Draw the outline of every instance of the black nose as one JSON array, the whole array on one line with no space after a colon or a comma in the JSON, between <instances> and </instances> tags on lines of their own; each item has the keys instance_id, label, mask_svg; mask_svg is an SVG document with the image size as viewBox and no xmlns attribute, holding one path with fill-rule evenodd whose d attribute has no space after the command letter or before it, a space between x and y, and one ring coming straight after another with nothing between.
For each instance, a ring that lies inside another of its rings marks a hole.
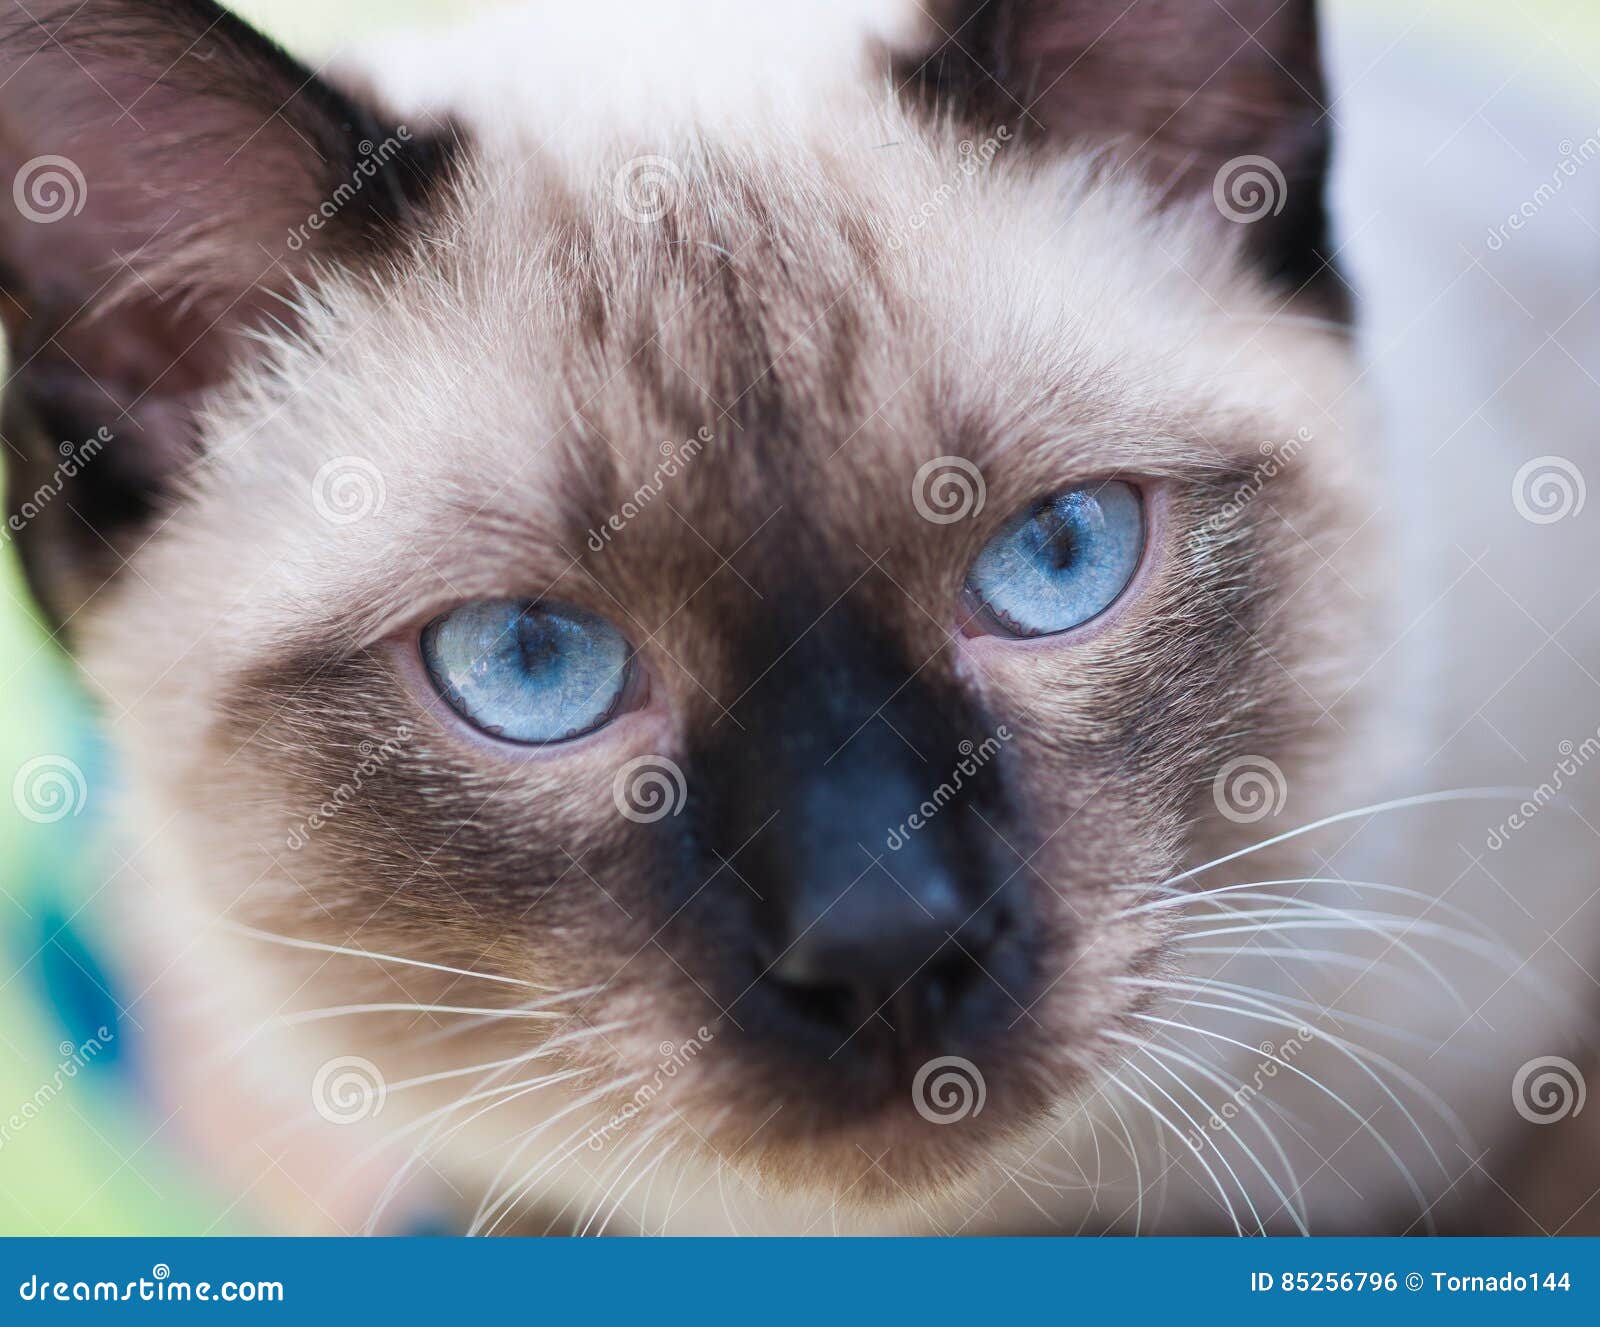
<instances>
[{"instance_id":1,"label":"black nose","mask_svg":"<svg viewBox=\"0 0 1600 1327\"><path fill-rule=\"evenodd\" d=\"M774 821L769 852L767 926L773 956L768 974L815 1017L842 1025L881 1017L909 1040L932 1035L983 973L987 955L1006 925L1008 891L991 870L980 836L986 832L968 798L951 797L925 822L916 809L947 784L947 773L933 774L885 730L887 741L857 738L827 771L815 772L795 789L797 814Z\"/></svg>"},{"instance_id":2,"label":"black nose","mask_svg":"<svg viewBox=\"0 0 1600 1327\"><path fill-rule=\"evenodd\" d=\"M881 855L860 854L856 862L842 862L796 879L797 889L783 899L778 928L782 948L771 969L776 978L799 987L858 989L869 993L893 990L939 958L947 946L983 953L994 928L984 916L983 900L964 890L942 861L926 853L917 861L888 863ZM839 889L840 883L855 864L862 868Z\"/></svg>"},{"instance_id":3,"label":"black nose","mask_svg":"<svg viewBox=\"0 0 1600 1327\"><path fill-rule=\"evenodd\" d=\"M1005 848L1004 770L1011 733L978 713L954 682L907 669L869 647L858 623L834 615L803 636L740 705L722 747L700 762L709 786L705 833L749 893L730 902L746 919L751 978L779 1040L832 1052L845 1043L927 1048L965 1040L979 1009L1010 1004L1021 961L996 954L1023 929L1024 883L1014 879L1018 854Z\"/></svg>"}]
</instances>

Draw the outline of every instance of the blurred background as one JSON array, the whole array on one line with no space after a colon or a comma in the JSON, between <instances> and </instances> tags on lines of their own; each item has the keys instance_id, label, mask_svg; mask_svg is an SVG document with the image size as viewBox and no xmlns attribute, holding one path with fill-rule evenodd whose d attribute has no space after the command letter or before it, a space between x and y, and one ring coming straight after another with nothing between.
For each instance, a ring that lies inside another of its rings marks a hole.
<instances>
[{"instance_id":1,"label":"blurred background","mask_svg":"<svg viewBox=\"0 0 1600 1327\"><path fill-rule=\"evenodd\" d=\"M93 716L60 655L32 618L10 546L0 530L0 790L41 754L66 755L82 772L86 795L78 812L52 820L25 819L0 794L0 1234L249 1233L264 1226L249 1194L214 1192L186 1144L186 1122L141 1065L140 994L124 978L100 893L117 860L107 825L115 814L116 778L95 735ZM1562 159L1562 138L1584 139L1600 130L1600 5L1572 0L1339 0L1331 5L1336 89L1353 101L1370 83L1411 92L1422 109L1447 78L1453 109L1442 132L1481 140L1496 153L1510 147L1537 176ZM478 0L241 0L235 8L315 65L341 44L395 25L448 22L494 2ZM1414 184L1419 196L1448 199L1473 182L1429 178L1429 172L1459 171L1461 158L1441 141L1434 157L1418 163ZM1594 214L1595 253L1600 256L1600 213ZM1410 67L1431 71L1408 83Z\"/></svg>"}]
</instances>

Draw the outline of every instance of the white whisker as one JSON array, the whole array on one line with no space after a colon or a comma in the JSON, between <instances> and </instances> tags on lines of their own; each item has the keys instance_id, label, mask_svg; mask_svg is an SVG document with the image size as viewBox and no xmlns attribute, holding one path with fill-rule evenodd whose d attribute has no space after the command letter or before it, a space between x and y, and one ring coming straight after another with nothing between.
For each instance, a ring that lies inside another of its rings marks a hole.
<instances>
[{"instance_id":1,"label":"white whisker","mask_svg":"<svg viewBox=\"0 0 1600 1327\"><path fill-rule=\"evenodd\" d=\"M1426 1213L1428 1206L1414 1177L1389 1142L1371 1125L1369 1117L1364 1117L1340 1095L1317 1079L1274 1054L1263 1054L1259 1048L1204 1027L1177 1022L1142 1013L1135 1013L1130 1016L1136 1020L1212 1038L1267 1059L1299 1077L1327 1096L1358 1123L1362 1131L1368 1133L1394 1166L1411 1192L1420 1209Z\"/></svg>"},{"instance_id":2,"label":"white whisker","mask_svg":"<svg viewBox=\"0 0 1600 1327\"><path fill-rule=\"evenodd\" d=\"M578 1232L580 1237L586 1237L600 1216L617 1185L621 1183L632 1167L655 1139L676 1121L669 1115L642 1131L640 1136L631 1148L625 1151L623 1157L615 1167L617 1174L603 1193L595 1200L594 1209ZM618 1199L619 1203L631 1189L631 1184ZM615 1215L614 1207L611 1216Z\"/></svg>"},{"instance_id":3,"label":"white whisker","mask_svg":"<svg viewBox=\"0 0 1600 1327\"><path fill-rule=\"evenodd\" d=\"M400 1138L432 1123L430 1132L402 1163L380 1194L367 1220L365 1233L373 1233L388 1205L412 1171L424 1161L436 1141L444 1142L493 1110L551 1086L582 1076L587 1071L572 1069L537 1079L502 1085L469 1095L423 1117L387 1140L391 1144ZM439 1132L454 1113L486 1099L490 1102L439 1136Z\"/></svg>"},{"instance_id":4,"label":"white whisker","mask_svg":"<svg viewBox=\"0 0 1600 1327\"><path fill-rule=\"evenodd\" d=\"M1195 1132L1194 1136L1209 1144L1214 1155L1233 1181L1239 1192L1260 1234L1267 1235L1266 1230L1247 1187L1242 1181L1220 1148L1216 1143L1205 1136L1206 1132L1198 1120L1175 1098L1136 1064L1126 1060L1123 1066L1138 1074L1168 1102L1172 1105ZM1250 1155L1243 1147L1242 1141L1234 1134L1234 1140ZM1191 1089L1187 1089L1198 1100L1202 1099ZM1155 1059L1147 1054L1146 1058ZM1260 1162L1255 1163L1260 1169ZM1209 1112L1210 1106L1205 1107Z\"/></svg>"},{"instance_id":5,"label":"white whisker","mask_svg":"<svg viewBox=\"0 0 1600 1327\"><path fill-rule=\"evenodd\" d=\"M1301 998L1286 996L1274 990L1207 976L1190 981L1116 977L1112 979L1116 984L1172 991L1204 991L1217 990L1224 993L1259 998L1264 1008L1269 998L1282 1002L1271 1006L1272 1010L1289 1018L1289 1009L1299 1009L1315 1016L1330 1017L1342 1025L1347 1024L1410 1044L1418 1049L1435 1049L1432 1042L1416 1034L1336 1007Z\"/></svg>"},{"instance_id":6,"label":"white whisker","mask_svg":"<svg viewBox=\"0 0 1600 1327\"><path fill-rule=\"evenodd\" d=\"M330 1007L282 1016L276 1021L285 1026L295 1026L341 1017L385 1013L418 1013L475 1016L485 1016L489 1021L510 1020L559 1021L571 1017L567 1012L513 1007L504 1009L439 1005L405 1002L381 1002Z\"/></svg>"},{"instance_id":7,"label":"white whisker","mask_svg":"<svg viewBox=\"0 0 1600 1327\"><path fill-rule=\"evenodd\" d=\"M1400 1065L1369 1048L1359 1047L1343 1038L1319 1028L1313 1033L1356 1064L1403 1113L1441 1170L1447 1171L1428 1136L1404 1105L1370 1065L1376 1065L1392 1075L1405 1087L1415 1092L1450 1128L1464 1148L1470 1149L1470 1138L1462 1122L1446 1103ZM1236 989L1228 993L1267 1014L1231 1006L1215 1004L1189 997L1184 1003L1298 1031L1304 1025L1278 1006L1249 993ZM1206 989L1202 983L1173 982L1173 987L1190 990Z\"/></svg>"},{"instance_id":8,"label":"white whisker","mask_svg":"<svg viewBox=\"0 0 1600 1327\"><path fill-rule=\"evenodd\" d=\"M468 1017L447 1027L437 1029L418 1039L417 1046L432 1046L494 1024L498 1019L492 1014L484 1017ZM563 993L560 999L581 999L598 991L604 987L586 987ZM548 1001L531 1001L512 1009L535 1009L548 1005ZM605 1025L608 1030L628 1025L625 1021ZM578 1010L569 1014L568 1018L577 1018L582 1013Z\"/></svg>"},{"instance_id":9,"label":"white whisker","mask_svg":"<svg viewBox=\"0 0 1600 1327\"><path fill-rule=\"evenodd\" d=\"M1459 801L1488 801L1509 798L1523 799L1535 790L1515 787L1475 787L1440 791L1391 800L1331 815L1188 869L1161 883L1168 886L1276 845L1330 826L1362 818L1391 812Z\"/></svg>"},{"instance_id":10,"label":"white whisker","mask_svg":"<svg viewBox=\"0 0 1600 1327\"><path fill-rule=\"evenodd\" d=\"M1483 939L1492 938L1492 933L1476 917L1440 898L1420 891L1376 882L1352 881L1337 877L1301 877L1224 885L1197 891L1168 886L1119 886L1119 890L1140 893L1158 891L1170 895L1119 912L1118 918L1188 906L1194 903L1209 902L1234 894L1296 902L1307 901L1296 895L1265 894L1260 891L1295 885L1335 886L1390 894L1426 904L1423 914L1435 909L1453 916L1478 932ZM1338 905L1325 903L1330 908Z\"/></svg>"},{"instance_id":11,"label":"white whisker","mask_svg":"<svg viewBox=\"0 0 1600 1327\"><path fill-rule=\"evenodd\" d=\"M1143 1227L1144 1184L1138 1148L1125 1119L1112 1098L1097 1086L1096 1091L1112 1113L1126 1141L1129 1157L1134 1170L1134 1181L1136 1192L1135 1234L1141 1234Z\"/></svg>"},{"instance_id":12,"label":"white whisker","mask_svg":"<svg viewBox=\"0 0 1600 1327\"><path fill-rule=\"evenodd\" d=\"M1382 914L1362 914L1334 911L1331 916L1322 910L1307 907L1302 913L1286 908L1245 912L1227 913L1223 917L1195 919L1197 926L1185 930L1186 935L1209 939L1236 934L1270 934L1309 930L1360 930L1376 935L1414 960L1451 998L1462 1011L1470 1016L1472 1009L1440 970L1408 942L1379 924L1384 921L1399 923L1410 920ZM1248 926L1201 926L1224 920L1250 921ZM1272 918L1272 921L1258 921L1257 918Z\"/></svg>"},{"instance_id":13,"label":"white whisker","mask_svg":"<svg viewBox=\"0 0 1600 1327\"><path fill-rule=\"evenodd\" d=\"M1310 1235L1302 1212L1284 1191L1276 1179L1226 1120L1169 1066L1163 1066L1223 1128L1235 1141L1287 1210L1301 1235ZM1198 1074L1231 1098L1243 1084L1229 1085L1225 1079L1196 1059L1173 1048L1108 1031L1108 1038L1131 1045L1151 1058L1169 1058ZM1291 1185L1295 1185L1296 1177L1286 1154L1265 1121L1247 1100L1242 1107L1252 1118L1277 1157Z\"/></svg>"},{"instance_id":14,"label":"white whisker","mask_svg":"<svg viewBox=\"0 0 1600 1327\"><path fill-rule=\"evenodd\" d=\"M587 1093L522 1135L485 1190L484 1197L469 1226L469 1234L478 1234L486 1222L490 1222L487 1233L493 1234L503 1220L507 1219L538 1180L542 1172L565 1158L558 1155L554 1160L547 1156L535 1161L516 1182L500 1190L500 1185L516 1161L538 1137L560 1120L577 1111L583 1110L606 1097L644 1079L646 1075L641 1071ZM562 1146L593 1126L592 1119L562 1141Z\"/></svg>"},{"instance_id":15,"label":"white whisker","mask_svg":"<svg viewBox=\"0 0 1600 1327\"><path fill-rule=\"evenodd\" d=\"M1236 1234L1242 1236L1244 1231L1230 1196L1218 1177L1202 1154L1191 1149L1190 1153L1206 1173L1216 1189L1222 1206L1234 1228ZM1176 1137L1182 1137L1181 1132L1167 1117L1139 1092L1113 1077L1112 1081L1131 1098L1146 1109L1148 1113ZM1145 1075L1129 1062L1125 1061L1123 1067L1132 1069L1148 1080Z\"/></svg>"},{"instance_id":16,"label":"white whisker","mask_svg":"<svg viewBox=\"0 0 1600 1327\"><path fill-rule=\"evenodd\" d=\"M616 1200L610 1213L595 1232L595 1238L603 1238L608 1227L622 1209L629 1195L647 1176L651 1177L651 1184L641 1201L640 1217L638 1223L642 1235L647 1229L650 1192L654 1182L654 1176L662 1165L678 1146L678 1140L668 1140L663 1146L652 1161L647 1164Z\"/></svg>"},{"instance_id":17,"label":"white whisker","mask_svg":"<svg viewBox=\"0 0 1600 1327\"><path fill-rule=\"evenodd\" d=\"M353 947L336 945L279 935L225 919L221 924L223 928L254 939L287 947L336 955L363 958L373 961L424 969L491 982L513 985L529 989L549 991L555 989L524 980L501 975L484 973L421 960L379 953Z\"/></svg>"},{"instance_id":18,"label":"white whisker","mask_svg":"<svg viewBox=\"0 0 1600 1327\"><path fill-rule=\"evenodd\" d=\"M1429 1000L1436 994L1436 988L1400 966L1339 951L1317 948L1268 946L1255 944L1209 946L1185 942L1180 945L1185 954L1200 954L1231 958L1266 958L1280 960L1292 960L1354 970L1363 976L1370 973L1392 980L1410 992Z\"/></svg>"},{"instance_id":19,"label":"white whisker","mask_svg":"<svg viewBox=\"0 0 1600 1327\"><path fill-rule=\"evenodd\" d=\"M542 1089L580 1077L591 1071L572 1069L543 1079L508 1085L501 1089L485 1089L486 1084L505 1072L505 1068L497 1068L481 1078L476 1086L483 1090L432 1112L385 1140L387 1146L433 1121L432 1127L391 1178L369 1217L367 1228L372 1230L407 1175L426 1158L431 1148L451 1138L489 1111ZM546 1057L561 1049L575 1045L630 1025L624 1020L610 1025L598 1025L547 1038L521 1057L513 1058L512 1064ZM501 1097L439 1137L450 1116L476 1102L500 1095Z\"/></svg>"}]
</instances>

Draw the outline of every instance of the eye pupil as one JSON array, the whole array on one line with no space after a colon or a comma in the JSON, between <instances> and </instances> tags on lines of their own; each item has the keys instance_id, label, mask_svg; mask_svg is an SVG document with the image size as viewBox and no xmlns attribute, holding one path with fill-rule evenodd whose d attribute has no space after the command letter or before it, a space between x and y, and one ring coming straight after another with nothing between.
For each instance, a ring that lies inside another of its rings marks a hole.
<instances>
[{"instance_id":1,"label":"eye pupil","mask_svg":"<svg viewBox=\"0 0 1600 1327\"><path fill-rule=\"evenodd\" d=\"M1034 520L1041 548L1041 559L1054 571L1065 571L1077 556L1077 542L1072 528L1055 506L1046 507Z\"/></svg>"},{"instance_id":2,"label":"eye pupil","mask_svg":"<svg viewBox=\"0 0 1600 1327\"><path fill-rule=\"evenodd\" d=\"M1115 481L1052 495L1008 523L981 552L968 577L968 593L989 620L1016 636L1048 636L1079 626L1105 611L1121 594L1136 570L1144 548L1143 508L1137 489Z\"/></svg>"},{"instance_id":3,"label":"eye pupil","mask_svg":"<svg viewBox=\"0 0 1600 1327\"><path fill-rule=\"evenodd\" d=\"M552 663L559 652L559 644L554 635L549 629L547 619L541 612L539 606L535 605L523 611L517 622L517 637L524 667L533 672Z\"/></svg>"}]
</instances>

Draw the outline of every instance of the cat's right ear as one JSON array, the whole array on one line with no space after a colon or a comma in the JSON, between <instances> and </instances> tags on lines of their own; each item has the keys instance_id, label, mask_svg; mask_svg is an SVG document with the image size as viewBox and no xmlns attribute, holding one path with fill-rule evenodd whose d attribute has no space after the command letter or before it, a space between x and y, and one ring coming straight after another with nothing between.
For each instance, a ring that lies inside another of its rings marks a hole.
<instances>
[{"instance_id":1,"label":"cat's right ear","mask_svg":"<svg viewBox=\"0 0 1600 1327\"><path fill-rule=\"evenodd\" d=\"M449 176L457 151L453 133L414 133L340 92L211 0L0 0L0 314L8 339L9 374L0 429L7 474L7 535L15 539L38 597L57 622L72 615L149 533L178 472L195 460L195 404L248 350L247 329L289 316L279 297L326 265L373 264L412 229Z\"/></svg>"},{"instance_id":2,"label":"cat's right ear","mask_svg":"<svg viewBox=\"0 0 1600 1327\"><path fill-rule=\"evenodd\" d=\"M933 32L926 47L902 58L901 85L940 111L979 126L1008 125L1024 139L1096 148L1122 169L1140 173L1173 200L1203 195L1215 201L1222 223L1237 228L1254 263L1291 293L1313 292L1331 306L1343 299L1327 238L1325 195L1333 129L1321 62L1316 0L928 0Z\"/></svg>"}]
</instances>

